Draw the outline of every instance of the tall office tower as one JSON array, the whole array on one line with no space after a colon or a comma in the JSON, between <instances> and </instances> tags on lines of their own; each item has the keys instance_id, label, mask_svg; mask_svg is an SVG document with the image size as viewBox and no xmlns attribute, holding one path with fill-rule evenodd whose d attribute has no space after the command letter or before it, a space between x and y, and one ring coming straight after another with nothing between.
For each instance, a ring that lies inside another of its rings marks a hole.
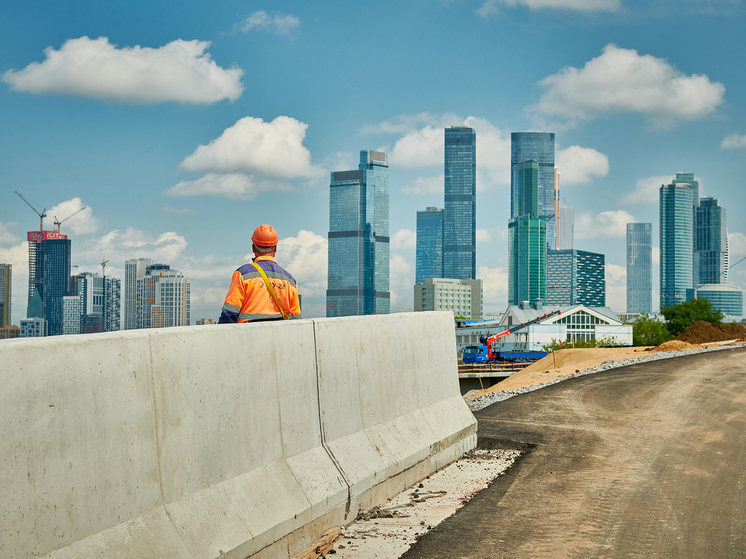
<instances>
[{"instance_id":1,"label":"tall office tower","mask_svg":"<svg viewBox=\"0 0 746 559\"><path fill-rule=\"evenodd\" d=\"M433 207L429 207L424 211L417 211L416 249L416 278L415 283L423 283L426 278L443 278L443 210Z\"/></svg>"},{"instance_id":2,"label":"tall office tower","mask_svg":"<svg viewBox=\"0 0 746 559\"><path fill-rule=\"evenodd\" d=\"M12 318L11 312L12 292L12 264L0 264L0 328L9 326Z\"/></svg>"},{"instance_id":3,"label":"tall office tower","mask_svg":"<svg viewBox=\"0 0 746 559\"><path fill-rule=\"evenodd\" d=\"M606 307L605 286L605 255L586 251L569 249L561 250L547 251L546 270L546 304L559 305L572 305L581 304L591 307Z\"/></svg>"},{"instance_id":4,"label":"tall office tower","mask_svg":"<svg viewBox=\"0 0 746 559\"><path fill-rule=\"evenodd\" d=\"M673 181L673 184L689 184L692 189L692 201L693 227L696 227L696 211L700 204L699 187L698 181L695 180L693 173L685 173L677 172ZM699 255L696 246L696 234L693 234L693 244L692 248L693 252L692 267L692 272L693 282L696 283L699 276Z\"/></svg>"},{"instance_id":5,"label":"tall office tower","mask_svg":"<svg viewBox=\"0 0 746 559\"><path fill-rule=\"evenodd\" d=\"M556 166L554 169L554 213L555 219L554 224L555 232L555 244L547 247L550 249L560 249L559 245L560 241L561 216L560 211L560 172Z\"/></svg>"},{"instance_id":6,"label":"tall office tower","mask_svg":"<svg viewBox=\"0 0 746 559\"><path fill-rule=\"evenodd\" d=\"M517 186L515 182L514 170L515 166L525 161L532 159L537 161L539 169L538 184L538 217L546 221L555 214L555 201L559 195L559 191L555 192L555 134L538 132L513 132L511 136L511 218L519 216L517 202ZM547 234L547 239L556 239L556 232L552 231ZM557 247L548 245L549 250Z\"/></svg>"},{"instance_id":7,"label":"tall office tower","mask_svg":"<svg viewBox=\"0 0 746 559\"><path fill-rule=\"evenodd\" d=\"M558 243L558 250L572 250L574 247L574 208L565 204L559 204L559 220Z\"/></svg>"},{"instance_id":8,"label":"tall office tower","mask_svg":"<svg viewBox=\"0 0 746 559\"><path fill-rule=\"evenodd\" d=\"M692 202L693 190L689 183L674 183L667 185L662 185L660 189L660 308L686 301L686 289L691 289L693 285L693 200Z\"/></svg>"},{"instance_id":9,"label":"tall office tower","mask_svg":"<svg viewBox=\"0 0 746 559\"><path fill-rule=\"evenodd\" d=\"M29 304L36 293L40 296L42 305L42 313L48 324L47 331L49 336L61 335L63 330L64 311L63 306L63 297L70 295L71 243L67 236L55 231L32 231L27 234L29 249Z\"/></svg>"},{"instance_id":10,"label":"tall office tower","mask_svg":"<svg viewBox=\"0 0 746 559\"><path fill-rule=\"evenodd\" d=\"M648 314L652 312L652 223L628 223L626 227L627 282L627 313L633 313Z\"/></svg>"},{"instance_id":11,"label":"tall office tower","mask_svg":"<svg viewBox=\"0 0 746 559\"><path fill-rule=\"evenodd\" d=\"M171 269L169 265L159 264L154 264L147 267L143 278L137 279L137 295L138 307L137 320L138 328L158 328L178 326L185 326L190 324L190 282L181 271Z\"/></svg>"},{"instance_id":12,"label":"tall office tower","mask_svg":"<svg viewBox=\"0 0 746 559\"><path fill-rule=\"evenodd\" d=\"M539 169L538 162L533 159L516 164L513 168L513 177L516 188L515 208L520 214L510 220L508 227L509 276L508 297L508 305L519 304L523 301L534 301L538 298L546 301L546 260L547 252L546 231L547 223L538 217L538 183Z\"/></svg>"},{"instance_id":13,"label":"tall office tower","mask_svg":"<svg viewBox=\"0 0 746 559\"><path fill-rule=\"evenodd\" d=\"M77 334L81 333L81 298L77 295L63 296L63 335Z\"/></svg>"},{"instance_id":14,"label":"tall office tower","mask_svg":"<svg viewBox=\"0 0 746 559\"><path fill-rule=\"evenodd\" d=\"M76 276L81 304L81 333L88 333L118 331L120 327L120 298L121 280L113 277L103 277L96 273L86 273Z\"/></svg>"},{"instance_id":15,"label":"tall office tower","mask_svg":"<svg viewBox=\"0 0 746 559\"><path fill-rule=\"evenodd\" d=\"M137 280L144 278L147 267L155 263L150 259L144 258L138 259L125 260L124 310L124 330L142 328L142 325L138 325L137 314L138 307L137 288Z\"/></svg>"},{"instance_id":16,"label":"tall office tower","mask_svg":"<svg viewBox=\"0 0 746 559\"><path fill-rule=\"evenodd\" d=\"M108 276L104 278L104 304L103 308L104 324L104 329L106 332L119 331L121 328L121 279Z\"/></svg>"},{"instance_id":17,"label":"tall office tower","mask_svg":"<svg viewBox=\"0 0 746 559\"><path fill-rule=\"evenodd\" d=\"M387 156L383 152L364 150L360 152L360 164L358 170L331 172L328 248L328 260L327 317L379 314L388 314L390 310L389 271L389 201Z\"/></svg>"},{"instance_id":18,"label":"tall office tower","mask_svg":"<svg viewBox=\"0 0 746 559\"><path fill-rule=\"evenodd\" d=\"M728 272L728 261L729 257L726 218L726 210L719 205L719 200L709 197L702 197L696 210L695 219L695 257L698 263L698 277L694 279L696 284L727 284Z\"/></svg>"},{"instance_id":19,"label":"tall office tower","mask_svg":"<svg viewBox=\"0 0 746 559\"><path fill-rule=\"evenodd\" d=\"M476 275L476 134L474 129L464 126L454 126L445 129L444 185L443 246L443 277L455 279L474 279Z\"/></svg>"}]
</instances>

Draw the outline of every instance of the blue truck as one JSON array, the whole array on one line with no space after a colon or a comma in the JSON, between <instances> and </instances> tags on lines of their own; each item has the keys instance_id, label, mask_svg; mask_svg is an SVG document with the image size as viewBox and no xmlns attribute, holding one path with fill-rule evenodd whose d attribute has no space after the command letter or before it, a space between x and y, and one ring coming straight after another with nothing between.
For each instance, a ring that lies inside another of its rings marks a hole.
<instances>
[{"instance_id":1,"label":"blue truck","mask_svg":"<svg viewBox=\"0 0 746 559\"><path fill-rule=\"evenodd\" d=\"M502 361L517 362L533 361L545 357L548 353L541 351L507 351L493 350L493 358L492 362L498 362ZM473 346L466 346L463 353L462 360L464 364L481 364L490 362L487 345L481 345Z\"/></svg>"}]
</instances>

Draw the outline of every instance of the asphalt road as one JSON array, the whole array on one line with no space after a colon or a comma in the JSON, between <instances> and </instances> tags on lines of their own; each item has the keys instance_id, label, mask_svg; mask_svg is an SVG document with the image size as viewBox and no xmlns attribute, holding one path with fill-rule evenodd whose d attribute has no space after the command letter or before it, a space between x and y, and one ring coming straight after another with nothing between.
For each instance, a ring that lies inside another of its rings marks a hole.
<instances>
[{"instance_id":1,"label":"asphalt road","mask_svg":"<svg viewBox=\"0 0 746 559\"><path fill-rule=\"evenodd\" d=\"M481 446L523 447L527 451L513 468L447 520L423 537L403 557L407 559L422 558L644 557L709 559L746 557L746 349L737 349L657 361L580 377L497 403L477 413Z\"/></svg>"}]
</instances>

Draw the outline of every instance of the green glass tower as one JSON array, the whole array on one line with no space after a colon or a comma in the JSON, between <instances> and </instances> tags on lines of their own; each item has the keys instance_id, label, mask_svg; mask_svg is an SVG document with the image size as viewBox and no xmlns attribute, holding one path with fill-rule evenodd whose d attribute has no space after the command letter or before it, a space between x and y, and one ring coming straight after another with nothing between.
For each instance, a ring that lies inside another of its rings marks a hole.
<instances>
[{"instance_id":1,"label":"green glass tower","mask_svg":"<svg viewBox=\"0 0 746 559\"><path fill-rule=\"evenodd\" d=\"M686 300L686 291L693 288L693 187L687 183L674 183L667 185L662 185L660 189L660 307L677 304Z\"/></svg>"}]
</instances>

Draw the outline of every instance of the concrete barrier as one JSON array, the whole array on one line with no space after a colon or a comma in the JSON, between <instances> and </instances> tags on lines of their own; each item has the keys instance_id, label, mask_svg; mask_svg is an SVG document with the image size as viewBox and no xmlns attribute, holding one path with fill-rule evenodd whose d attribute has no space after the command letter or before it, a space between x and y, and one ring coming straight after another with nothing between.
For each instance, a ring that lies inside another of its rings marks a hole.
<instances>
[{"instance_id":1,"label":"concrete barrier","mask_svg":"<svg viewBox=\"0 0 746 559\"><path fill-rule=\"evenodd\" d=\"M28 340L11 340L0 342L0 383L0 557L44 557L54 558L123 557L204 558L287 557L311 544L326 528L353 520L359 506L368 508L422 478L476 444L476 422L459 395L452 320L449 313L415 314L276 322L251 325L190 327Z\"/></svg>"}]
</instances>

